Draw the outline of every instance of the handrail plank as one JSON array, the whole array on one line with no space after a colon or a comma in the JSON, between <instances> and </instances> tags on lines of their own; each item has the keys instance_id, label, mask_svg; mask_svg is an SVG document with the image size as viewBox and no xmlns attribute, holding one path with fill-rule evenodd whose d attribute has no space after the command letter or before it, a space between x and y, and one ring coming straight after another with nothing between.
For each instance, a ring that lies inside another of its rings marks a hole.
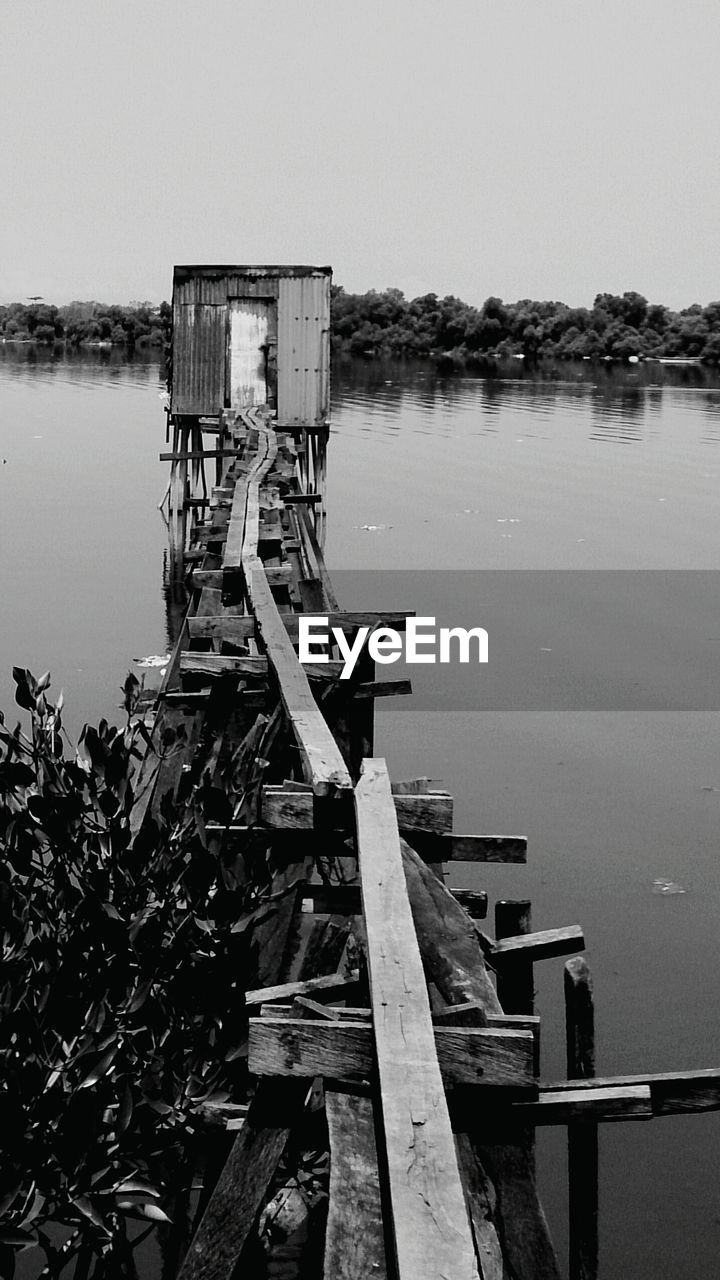
<instances>
[{"instance_id":1,"label":"handrail plank","mask_svg":"<svg viewBox=\"0 0 720 1280\"><path fill-rule=\"evenodd\" d=\"M453 1280L477 1280L478 1272L446 1100L436 1052L427 989L406 888L396 814L384 760L365 760L355 794L358 853L367 940L367 955L398 1280L435 1280L452 1275Z\"/></svg>"}]
</instances>

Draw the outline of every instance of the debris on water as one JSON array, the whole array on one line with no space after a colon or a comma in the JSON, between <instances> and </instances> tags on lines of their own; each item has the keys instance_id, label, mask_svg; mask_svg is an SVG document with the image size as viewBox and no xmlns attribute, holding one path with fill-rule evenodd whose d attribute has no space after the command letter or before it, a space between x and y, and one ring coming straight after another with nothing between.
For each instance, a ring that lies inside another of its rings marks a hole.
<instances>
[{"instance_id":1,"label":"debris on water","mask_svg":"<svg viewBox=\"0 0 720 1280\"><path fill-rule=\"evenodd\" d=\"M665 878L658 878L653 881L652 890L653 894L668 896L678 895L687 893L686 889L677 883Z\"/></svg>"},{"instance_id":2,"label":"debris on water","mask_svg":"<svg viewBox=\"0 0 720 1280\"><path fill-rule=\"evenodd\" d=\"M152 654L144 658L134 658L133 660L136 665L141 668L161 668L166 666L170 659L170 654L162 655Z\"/></svg>"},{"instance_id":3,"label":"debris on water","mask_svg":"<svg viewBox=\"0 0 720 1280\"><path fill-rule=\"evenodd\" d=\"M393 525L383 524L365 524L361 526L354 526L354 528L359 529L363 531L374 532L382 531L392 529Z\"/></svg>"}]
</instances>

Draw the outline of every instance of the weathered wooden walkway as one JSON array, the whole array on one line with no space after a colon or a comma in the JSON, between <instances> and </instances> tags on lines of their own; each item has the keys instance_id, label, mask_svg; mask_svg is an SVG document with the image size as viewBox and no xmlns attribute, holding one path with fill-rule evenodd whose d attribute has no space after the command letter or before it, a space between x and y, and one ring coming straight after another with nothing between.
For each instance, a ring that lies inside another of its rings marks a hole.
<instances>
[{"instance_id":1,"label":"weathered wooden walkway","mask_svg":"<svg viewBox=\"0 0 720 1280\"><path fill-rule=\"evenodd\" d=\"M136 835L162 819L166 795L180 797L214 775L239 748L251 762L228 816L207 828L218 848L227 851L255 839L278 855L271 893L279 908L257 940L257 986L245 993L249 1022L248 1066L255 1084L240 1127L182 1267L181 1280L231 1280L242 1257L286 1147L309 1106L317 1108L319 1079L330 1153L329 1203L324 1242L326 1280L396 1277L402 1280L559 1280L560 1272L534 1185L534 1126L569 1125L572 1277L592 1277L597 1267L597 1123L720 1106L720 1072L595 1080L591 988L584 960L567 965L568 1081L540 1084L540 1026L533 1007L533 964L547 957L575 954L585 946L578 926L532 932L528 903L497 903L495 940L482 931L486 894L448 889L445 868L455 860L523 862L527 850L523 837L453 834L451 797L424 779L393 783L373 750L373 698L404 691L397 683L378 684L366 654L349 682L340 682L336 653L324 664L302 667L295 650L299 612L319 613L350 634L363 623L402 626L405 615L343 613L326 574L312 512L319 495L306 493L308 432L283 430L266 409L219 414L213 450L169 454L174 466L214 459L217 483L207 498L186 505L193 523L185 541L192 569L191 602L158 699L150 748L138 775L133 823Z\"/></svg>"}]
</instances>

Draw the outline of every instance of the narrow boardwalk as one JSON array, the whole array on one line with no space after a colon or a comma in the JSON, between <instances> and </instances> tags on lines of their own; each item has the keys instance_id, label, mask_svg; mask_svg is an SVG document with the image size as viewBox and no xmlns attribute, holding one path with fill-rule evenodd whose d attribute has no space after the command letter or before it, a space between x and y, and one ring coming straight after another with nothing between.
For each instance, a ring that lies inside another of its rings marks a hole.
<instances>
[{"instance_id":1,"label":"narrow boardwalk","mask_svg":"<svg viewBox=\"0 0 720 1280\"><path fill-rule=\"evenodd\" d=\"M191 600L152 719L151 745L137 772L134 839L152 844L153 825L163 821L168 795L179 799L228 770L236 781L225 816L205 825L211 851L270 869L269 916L255 931L246 1003L249 1096L227 1107L237 1132L220 1174L204 1188L205 1209L180 1271L181 1280L230 1280L243 1261L289 1145L319 1108L330 1155L327 1216L323 1226L325 1280L474 1280L559 1280L560 1273L534 1183L534 1129L539 1124L568 1124L572 1178L570 1252L572 1280L597 1275L597 1124L720 1107L720 1071L595 1080L591 986L583 960L567 965L568 1081L540 1084L539 1019L534 1012L533 965L549 957L574 955L585 947L579 926L532 931L528 902L497 902L494 940L483 931L487 895L447 887L448 865L455 861L523 862L527 844L521 836L454 834L451 797L424 778L393 782L373 750L373 699L405 690L399 682L378 683L366 653L348 682L339 681L339 654L330 648L327 662L302 667L296 653L299 613L325 616L351 639L360 625L402 625L408 614L343 613L331 587L310 512L316 497L303 491L308 432L280 430L267 409L219 415L216 486L194 510L187 559L192 563Z\"/></svg>"}]
</instances>

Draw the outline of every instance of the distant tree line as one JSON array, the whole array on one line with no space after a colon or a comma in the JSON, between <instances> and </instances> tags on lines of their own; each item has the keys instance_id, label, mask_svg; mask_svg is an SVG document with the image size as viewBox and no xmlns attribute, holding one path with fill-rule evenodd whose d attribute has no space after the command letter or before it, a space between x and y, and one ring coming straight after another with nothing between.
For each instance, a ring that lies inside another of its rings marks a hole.
<instances>
[{"instance_id":1,"label":"distant tree line","mask_svg":"<svg viewBox=\"0 0 720 1280\"><path fill-rule=\"evenodd\" d=\"M61 307L34 300L28 304L14 303L0 307L0 334L3 339L11 341L32 341L48 344L63 342L72 345L107 342L128 347L143 346L162 346L169 341L171 324L171 307L166 301L157 306L147 301L126 306L101 304L96 302L74 302Z\"/></svg>"},{"instance_id":2,"label":"distant tree line","mask_svg":"<svg viewBox=\"0 0 720 1280\"><path fill-rule=\"evenodd\" d=\"M592 307L570 307L561 302L522 300L510 304L490 296L479 309L453 296L440 298L432 292L408 301L398 288L354 294L335 284L332 289L331 336L334 350L351 355L434 358L445 364L483 368L504 357L521 355L530 361L547 357L574 359L692 358L711 364L720 364L720 300L703 307L698 303L678 311L647 301L639 292L597 294ZM171 336L171 306L164 301L159 306L146 302L125 306L76 301L60 308L39 300L0 306L0 336L6 340L77 345L104 342L126 346L168 346Z\"/></svg>"},{"instance_id":3,"label":"distant tree line","mask_svg":"<svg viewBox=\"0 0 720 1280\"><path fill-rule=\"evenodd\" d=\"M336 350L355 355L421 357L433 356L454 363L480 367L501 357L521 355L530 360L546 357L626 360L631 357L645 358L658 357L695 358L710 363L720 363L720 300L703 307L696 303L678 312L659 304L650 304L639 292L625 292L622 296L605 293L596 295L592 308L572 307L560 302L523 300L509 304L490 296L479 309L453 296L440 298L433 292L408 301L398 288L355 294L333 285L332 304L332 338Z\"/></svg>"}]
</instances>

